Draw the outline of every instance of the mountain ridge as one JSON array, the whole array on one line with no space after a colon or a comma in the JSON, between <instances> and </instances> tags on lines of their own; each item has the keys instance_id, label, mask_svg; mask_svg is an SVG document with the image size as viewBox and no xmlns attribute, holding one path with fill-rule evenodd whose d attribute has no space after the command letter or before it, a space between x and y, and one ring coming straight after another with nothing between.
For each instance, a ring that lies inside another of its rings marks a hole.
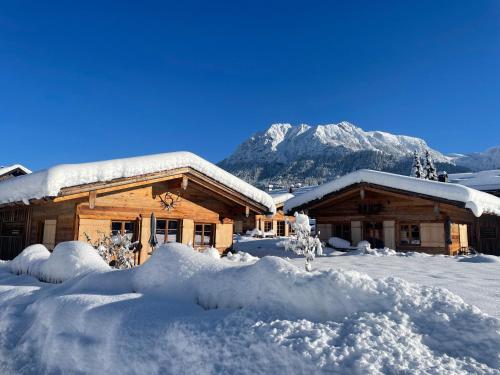
<instances>
[{"instance_id":1,"label":"mountain ridge","mask_svg":"<svg viewBox=\"0 0 500 375\"><path fill-rule=\"evenodd\" d=\"M480 164L484 167L494 165L498 160L500 166L500 147L490 149L488 154L483 153L446 155L432 148L421 138L404 135L398 135L381 131L366 131L346 120L335 124L316 125L281 123L272 124L267 130L257 132L240 144L232 154L220 162L219 166L255 185L262 186L271 183L287 185L300 182L311 184L320 183L361 168L368 168L408 175L411 169L413 152L417 151L422 157L428 149L438 167L449 172L465 172Z\"/></svg>"}]
</instances>

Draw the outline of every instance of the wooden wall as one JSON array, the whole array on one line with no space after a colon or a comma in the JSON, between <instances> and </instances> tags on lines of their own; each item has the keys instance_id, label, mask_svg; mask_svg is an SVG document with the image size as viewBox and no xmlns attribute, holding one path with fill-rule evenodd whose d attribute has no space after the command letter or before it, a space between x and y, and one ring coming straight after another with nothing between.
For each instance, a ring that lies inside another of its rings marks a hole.
<instances>
[{"instance_id":1,"label":"wooden wall","mask_svg":"<svg viewBox=\"0 0 500 375\"><path fill-rule=\"evenodd\" d=\"M369 223L378 223L382 237L387 239L386 246L394 245L398 250L409 251L423 251L437 253L449 253L449 251L456 251L468 241L463 235L468 232L468 226L472 226L474 222L474 217L468 210L446 203L434 201L411 195L404 195L368 186L357 186L339 193L310 206L307 210L310 217L316 218L318 230L321 230L321 236L324 241L331 235L332 224L351 223L351 239L354 245L365 236L365 226ZM420 224L421 244L416 246L400 245L400 224ZM445 240L445 223L447 219L451 220L462 235L462 239L454 242L448 249Z\"/></svg>"},{"instance_id":2,"label":"wooden wall","mask_svg":"<svg viewBox=\"0 0 500 375\"><path fill-rule=\"evenodd\" d=\"M41 204L33 205L32 210L30 232L30 243L32 244L37 243L41 236L39 232L43 227L40 225L47 220L56 220L55 244L65 241L70 241L76 239L75 231L76 229L76 202L69 201L67 202L56 203L46 202Z\"/></svg>"},{"instance_id":3,"label":"wooden wall","mask_svg":"<svg viewBox=\"0 0 500 375\"><path fill-rule=\"evenodd\" d=\"M208 192L202 187L190 182L186 190L181 189L178 181L169 181L139 187L127 188L117 191L97 195L91 206L89 200L81 201L77 207L77 215L80 222L80 228L78 234L79 240L85 240L84 232L95 234L99 231L110 230L112 220L137 221L139 228L138 236L142 245L140 256L141 263L146 259L150 250L148 242L150 235L150 216L153 211L158 220L165 219L175 219L180 221L180 239L182 243L192 244L194 240L194 229L195 223L208 223L214 225L215 237L215 246L222 252L228 250L232 245L233 219L244 212L245 208L215 194ZM180 198L173 209L169 211L163 208L160 196L169 191L175 201L180 194Z\"/></svg>"}]
</instances>

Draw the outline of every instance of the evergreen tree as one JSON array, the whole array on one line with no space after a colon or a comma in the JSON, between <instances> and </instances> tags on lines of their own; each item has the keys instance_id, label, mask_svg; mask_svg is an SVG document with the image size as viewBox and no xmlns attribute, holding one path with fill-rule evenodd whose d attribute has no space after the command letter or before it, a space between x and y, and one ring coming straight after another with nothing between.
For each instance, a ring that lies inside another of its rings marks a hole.
<instances>
[{"instance_id":1,"label":"evergreen tree","mask_svg":"<svg viewBox=\"0 0 500 375\"><path fill-rule=\"evenodd\" d=\"M421 164L420 157L415 149L414 154L414 162L412 168L411 176L413 177L420 178L425 178L424 173L424 171Z\"/></svg>"},{"instance_id":2,"label":"evergreen tree","mask_svg":"<svg viewBox=\"0 0 500 375\"><path fill-rule=\"evenodd\" d=\"M438 180L437 171L435 167L431 155L430 157L430 152L427 150L425 155L426 159L426 164L424 169L425 171L425 178L429 180L433 180L436 181Z\"/></svg>"}]
</instances>

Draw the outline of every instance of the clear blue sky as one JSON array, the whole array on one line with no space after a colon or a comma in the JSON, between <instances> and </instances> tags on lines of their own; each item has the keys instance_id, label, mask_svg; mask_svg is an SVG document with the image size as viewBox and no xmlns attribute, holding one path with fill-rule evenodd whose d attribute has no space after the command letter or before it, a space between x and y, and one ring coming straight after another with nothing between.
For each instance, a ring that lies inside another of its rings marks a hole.
<instances>
[{"instance_id":1,"label":"clear blue sky","mask_svg":"<svg viewBox=\"0 0 500 375\"><path fill-rule=\"evenodd\" d=\"M318 2L296 1L157 2L93 1L3 1L0 6L0 164L20 162L36 170L58 163L88 161L177 150L189 150L215 162L230 154L241 141L274 122L322 124L348 120L367 130L380 130L423 137L433 147L445 152L473 152L500 144L500 1L330 1Z\"/></svg>"}]
</instances>

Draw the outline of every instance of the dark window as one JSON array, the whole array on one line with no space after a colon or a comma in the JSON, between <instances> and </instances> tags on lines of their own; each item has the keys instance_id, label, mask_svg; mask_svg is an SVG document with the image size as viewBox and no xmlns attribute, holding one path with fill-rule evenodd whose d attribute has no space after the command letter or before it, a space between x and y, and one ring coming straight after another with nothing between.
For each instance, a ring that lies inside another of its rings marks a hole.
<instances>
[{"instance_id":1,"label":"dark window","mask_svg":"<svg viewBox=\"0 0 500 375\"><path fill-rule=\"evenodd\" d=\"M134 221L112 221L111 226L111 231L112 235L116 235L119 234L123 235L127 235L131 241L135 241L136 234L135 230L136 226Z\"/></svg>"},{"instance_id":2,"label":"dark window","mask_svg":"<svg viewBox=\"0 0 500 375\"><path fill-rule=\"evenodd\" d=\"M277 236L285 236L285 221L277 221Z\"/></svg>"},{"instance_id":3,"label":"dark window","mask_svg":"<svg viewBox=\"0 0 500 375\"><path fill-rule=\"evenodd\" d=\"M22 236L24 232L24 225L23 223L11 222L4 222L2 226L2 230L1 235L4 236Z\"/></svg>"},{"instance_id":4,"label":"dark window","mask_svg":"<svg viewBox=\"0 0 500 375\"><path fill-rule=\"evenodd\" d=\"M336 237L343 239L350 242L351 240L351 230L350 223L337 223L332 225L333 232L333 236Z\"/></svg>"},{"instance_id":5,"label":"dark window","mask_svg":"<svg viewBox=\"0 0 500 375\"><path fill-rule=\"evenodd\" d=\"M200 247L208 247L213 246L213 224L195 224L194 246L199 248Z\"/></svg>"},{"instance_id":6,"label":"dark window","mask_svg":"<svg viewBox=\"0 0 500 375\"><path fill-rule=\"evenodd\" d=\"M269 232L272 231L272 221L265 221L264 224L264 230L265 232Z\"/></svg>"},{"instance_id":7,"label":"dark window","mask_svg":"<svg viewBox=\"0 0 500 375\"><path fill-rule=\"evenodd\" d=\"M156 235L157 239L160 244L166 242L179 242L179 220L166 220L160 219L162 220L157 220Z\"/></svg>"},{"instance_id":8,"label":"dark window","mask_svg":"<svg viewBox=\"0 0 500 375\"><path fill-rule=\"evenodd\" d=\"M497 237L496 228L494 227L487 227L481 226L480 229L480 238L483 239L496 239Z\"/></svg>"},{"instance_id":9,"label":"dark window","mask_svg":"<svg viewBox=\"0 0 500 375\"><path fill-rule=\"evenodd\" d=\"M420 237L420 226L417 224L402 224L398 227L400 228L400 245L413 246L420 246L421 242Z\"/></svg>"}]
</instances>

